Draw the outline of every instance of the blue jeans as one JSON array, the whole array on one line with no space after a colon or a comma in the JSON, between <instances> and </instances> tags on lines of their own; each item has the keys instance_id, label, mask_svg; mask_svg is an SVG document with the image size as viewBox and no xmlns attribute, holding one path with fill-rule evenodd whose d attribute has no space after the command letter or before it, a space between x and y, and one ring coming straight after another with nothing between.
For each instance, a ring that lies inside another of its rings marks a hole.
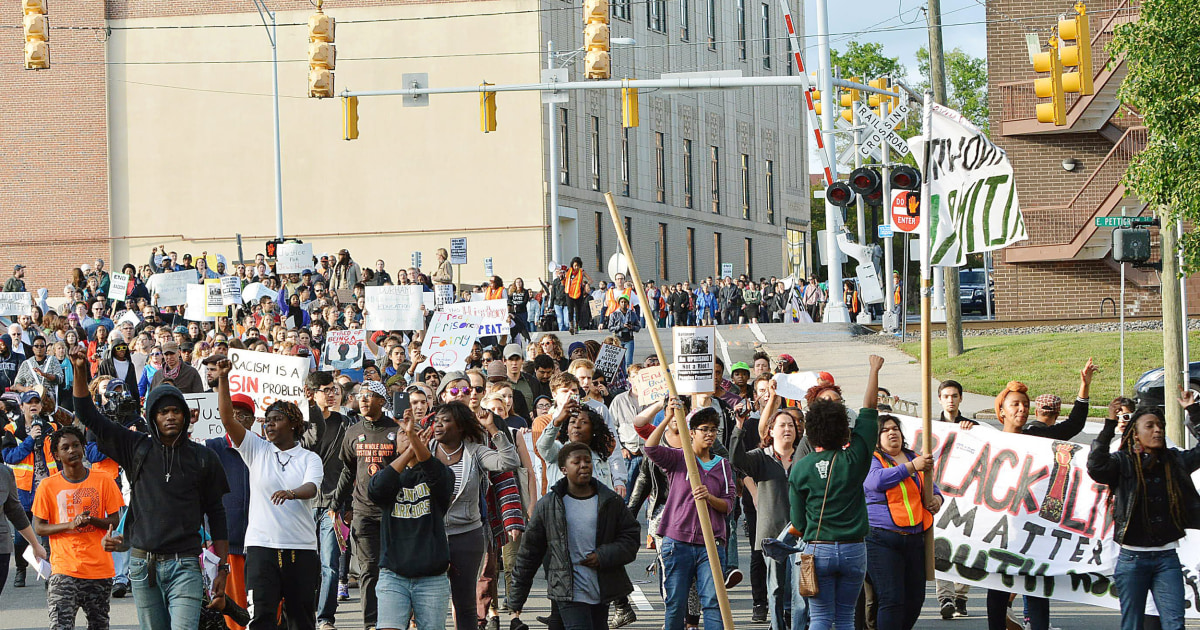
<instances>
[{"instance_id":1,"label":"blue jeans","mask_svg":"<svg viewBox=\"0 0 1200 630\"><path fill-rule=\"evenodd\" d=\"M112 553L114 564L115 575L113 579L114 585L120 583L129 586L130 582L128 573L129 559L129 553L127 549L126 551L116 552ZM119 512L121 517L124 517L128 509L128 506L122 506Z\"/></svg>"},{"instance_id":2,"label":"blue jeans","mask_svg":"<svg viewBox=\"0 0 1200 630\"><path fill-rule=\"evenodd\" d=\"M621 342L626 351L624 357L624 364L627 370L633 363L634 361L633 355L634 357L635 344L634 340Z\"/></svg>"},{"instance_id":3,"label":"blue jeans","mask_svg":"<svg viewBox=\"0 0 1200 630\"><path fill-rule=\"evenodd\" d=\"M558 331L565 331L569 329L570 320L569 315L571 309L565 305L556 305L553 307L556 317Z\"/></svg>"},{"instance_id":4,"label":"blue jeans","mask_svg":"<svg viewBox=\"0 0 1200 630\"><path fill-rule=\"evenodd\" d=\"M919 617L925 600L926 578L924 563L924 536L920 534L903 534L890 530L872 527L866 541L869 571L873 585L878 585L874 591L878 608L877 625L878 630L907 630L913 628Z\"/></svg>"},{"instance_id":5,"label":"blue jeans","mask_svg":"<svg viewBox=\"0 0 1200 630\"><path fill-rule=\"evenodd\" d=\"M1114 581L1119 595L1122 630L1141 630L1143 622L1147 593L1152 593L1163 628L1184 628L1184 582L1181 564L1176 550L1146 552L1120 549L1114 573Z\"/></svg>"},{"instance_id":6,"label":"blue jeans","mask_svg":"<svg viewBox=\"0 0 1200 630\"><path fill-rule=\"evenodd\" d=\"M797 595L799 571L793 570L793 565L799 560L799 556L792 556L786 561L776 561L765 557L769 618L771 630L805 630L808 623L808 606L807 599Z\"/></svg>"},{"instance_id":7,"label":"blue jeans","mask_svg":"<svg viewBox=\"0 0 1200 630\"><path fill-rule=\"evenodd\" d=\"M410 617L415 617L417 627L423 629L444 630L450 598L450 583L446 574L441 575L412 578L403 577L381 566L376 589L378 600L378 614L377 627L381 628L408 629Z\"/></svg>"},{"instance_id":8,"label":"blue jeans","mask_svg":"<svg viewBox=\"0 0 1200 630\"><path fill-rule=\"evenodd\" d=\"M678 541L668 537L663 537L660 553L662 563L666 605L665 630L684 630L689 588L694 578L703 611L704 630L722 630L723 624L712 573L709 569L708 557L705 546ZM725 554L724 545L718 545L718 553L723 567Z\"/></svg>"},{"instance_id":9,"label":"blue jeans","mask_svg":"<svg viewBox=\"0 0 1200 630\"><path fill-rule=\"evenodd\" d=\"M334 529L335 524L326 509L314 508L314 517L318 535L319 555L321 566L321 580L318 592L317 621L334 623L337 610L337 600L338 574L341 552Z\"/></svg>"},{"instance_id":10,"label":"blue jeans","mask_svg":"<svg viewBox=\"0 0 1200 630\"><path fill-rule=\"evenodd\" d=\"M809 599L810 612L810 630L829 630L835 627L839 630L848 630L854 627L855 606L865 578L867 563L866 545L862 542L850 543L809 544L807 550L813 552L819 591L818 595Z\"/></svg>"},{"instance_id":11,"label":"blue jeans","mask_svg":"<svg viewBox=\"0 0 1200 630\"><path fill-rule=\"evenodd\" d=\"M147 559L130 556L129 574L137 611L139 627L145 630L194 630L198 627L204 586L198 557L184 557L154 562L152 584L150 563Z\"/></svg>"},{"instance_id":12,"label":"blue jeans","mask_svg":"<svg viewBox=\"0 0 1200 630\"><path fill-rule=\"evenodd\" d=\"M642 463L645 455L639 454L630 458L627 462L627 473L626 488L631 493L638 475Z\"/></svg>"}]
</instances>

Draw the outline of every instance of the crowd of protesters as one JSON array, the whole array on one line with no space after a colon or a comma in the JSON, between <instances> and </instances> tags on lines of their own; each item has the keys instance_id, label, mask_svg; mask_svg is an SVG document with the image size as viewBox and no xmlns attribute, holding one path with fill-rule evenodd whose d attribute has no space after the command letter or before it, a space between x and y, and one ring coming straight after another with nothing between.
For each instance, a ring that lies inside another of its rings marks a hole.
<instances>
[{"instance_id":1,"label":"crowd of protesters","mask_svg":"<svg viewBox=\"0 0 1200 630\"><path fill-rule=\"evenodd\" d=\"M124 265L131 282L122 300L109 298L110 277L101 259L74 269L61 301L34 290L29 315L16 316L0 337L0 386L5 413L0 474L0 595L14 562L13 587L26 587L33 579L23 551L52 568L46 585L49 628L71 628L80 608L93 629L107 628L110 598L133 597L142 628L293 628L498 629L504 614L511 629L526 628L533 580L542 575L549 607L537 621L562 629L624 627L637 621L628 571L642 546L652 550L668 630L722 628L716 580L733 589L748 571L752 605L734 616L777 629L913 628L925 605L924 536L943 504L939 488L923 491L932 458L914 451L878 382L883 360L871 355L862 409L850 410L832 374L823 371L801 401L781 397L775 375L801 371L795 357L758 352L730 366L716 358L712 393L640 404L636 373L659 364L656 355L635 362L634 334L644 326L820 319L825 290L817 283L742 278L645 287L654 307L643 309L630 279L594 283L576 259L533 292L519 278L507 287L497 276L473 290L509 303L511 335L477 342L463 372L420 369L422 331L369 331L361 370L318 370L329 331L362 329L364 287L389 284L445 285L453 280L443 249L434 272L359 266L346 251L317 257L303 274L275 275L263 256L246 265L155 248L147 265ZM1117 398L1087 461L1093 479L1112 488L1123 629L1142 629L1147 593L1153 594L1163 628L1183 628L1183 577L1175 548L1185 529L1200 528L1200 498L1189 477L1200 465L1200 450L1180 451L1164 442L1163 411ZM1062 400L1013 381L995 399L1001 430L1061 441L1076 438L1086 422L1094 365L1087 361L1069 418L1059 423ZM232 348L310 358L306 408L278 400L256 415L255 401L230 389ZM158 306L152 276L194 269L198 278L234 277L264 285L269 293L209 322L191 321L180 306ZM1032 630L1049 630L1050 600L1027 596L1019 613L1008 591L986 592L988 630L1004 629L1011 618ZM188 439L193 417L186 395L214 392L224 435L201 443ZM938 387L939 419L965 430L993 430L961 415L962 385L947 380ZM609 374L596 367L603 344L592 340L564 345L559 334L607 328L606 344L626 348L625 362ZM944 620L968 616L968 586L938 581L937 611ZM706 505L722 571L712 575L696 505ZM361 619L337 611L355 588L360 596ZM3 290L26 293L23 266L17 265ZM1197 434L1200 404L1188 393L1180 399ZM684 459L697 461L701 484L692 486ZM686 430L692 453L681 451ZM796 561L802 548L812 565Z\"/></svg>"}]
</instances>

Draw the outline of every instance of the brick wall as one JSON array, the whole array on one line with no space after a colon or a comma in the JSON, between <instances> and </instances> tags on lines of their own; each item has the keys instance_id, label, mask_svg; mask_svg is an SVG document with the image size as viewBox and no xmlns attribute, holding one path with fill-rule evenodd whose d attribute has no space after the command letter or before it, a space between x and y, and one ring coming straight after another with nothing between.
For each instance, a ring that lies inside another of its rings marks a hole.
<instances>
[{"instance_id":1,"label":"brick wall","mask_svg":"<svg viewBox=\"0 0 1200 630\"><path fill-rule=\"evenodd\" d=\"M49 6L51 67L42 71L26 71L23 65L23 33L21 28L0 28L0 86L0 110L4 111L5 142L0 143L0 204L6 228L0 238L0 276L7 277L15 263L27 264L26 281L30 288L50 287L52 297L58 297L70 276L66 269L100 257L109 258L109 232L107 154L107 123L103 31L105 6L97 2L55 2ZM20 24L19 2L5 2L2 25ZM54 26L86 27L69 30Z\"/></svg>"}]
</instances>

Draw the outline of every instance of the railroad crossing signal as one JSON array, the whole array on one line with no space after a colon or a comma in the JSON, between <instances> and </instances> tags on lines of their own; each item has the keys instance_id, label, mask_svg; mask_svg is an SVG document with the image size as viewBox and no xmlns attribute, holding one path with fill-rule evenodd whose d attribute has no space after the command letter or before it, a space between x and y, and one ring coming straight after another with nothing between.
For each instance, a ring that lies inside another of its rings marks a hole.
<instances>
[{"instance_id":1,"label":"railroad crossing signal","mask_svg":"<svg viewBox=\"0 0 1200 630\"><path fill-rule=\"evenodd\" d=\"M910 152L906 142L894 129L895 124L902 120L907 111L907 107L902 105L895 110L886 120L880 119L865 103L856 102L854 106L859 122L867 127L867 135L861 145L860 152L864 157L870 156L873 151L883 143L887 143L889 147L901 157L906 156Z\"/></svg>"}]
</instances>

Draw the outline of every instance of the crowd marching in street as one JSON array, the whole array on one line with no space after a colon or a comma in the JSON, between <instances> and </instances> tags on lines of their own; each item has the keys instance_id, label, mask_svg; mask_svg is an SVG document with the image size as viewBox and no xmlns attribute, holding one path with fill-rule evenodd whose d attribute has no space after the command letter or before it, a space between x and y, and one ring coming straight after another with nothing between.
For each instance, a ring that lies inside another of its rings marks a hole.
<instances>
[{"instance_id":1,"label":"crowd marching in street","mask_svg":"<svg viewBox=\"0 0 1200 630\"><path fill-rule=\"evenodd\" d=\"M94 630L107 629L111 599L133 597L139 626L148 630L315 628L519 630L533 624L570 630L625 627L637 622L629 574L641 548L657 550L654 566L668 630L723 628L717 581L732 589L748 581L752 605L734 618L783 630L911 629L926 609L925 535L948 499L926 474L938 465L895 414L879 380L883 359L871 355L865 391L845 393L817 358L755 353L727 366L715 356L711 394L645 399L637 373L662 367L657 356L635 361L634 335L645 327L820 321L829 290L816 279L709 278L697 285L647 282L643 304L630 278L592 279L578 258L535 283L491 277L477 287L453 286L451 302L503 300L508 309L506 333L478 337L462 369L438 370L423 352L426 330L370 330L367 288L414 285L431 294L455 280L443 248L432 272L355 263L347 250L319 255L300 273L276 274L263 254L242 265L203 252L194 258L162 247L144 265L123 265L124 296L111 297L112 275L102 259L71 269L61 298L25 286L25 266L16 264L2 291L29 294L28 315L16 315L0 337L0 389L5 412L0 473L0 589L45 587L48 628L72 628L81 609ZM1122 629L1183 628L1185 595L1178 545L1186 530L1200 528L1200 499L1190 475L1200 467L1200 447L1184 451L1165 442L1164 411L1114 399L1087 458L1086 472L1110 492ZM996 397L994 410L1002 432L1070 443L1085 429L1095 366L1089 358L1079 375L1079 392L1066 419L1059 421L1062 399L1013 380ZM1051 628L1052 600L991 588L971 610L969 585L938 580L934 610L943 620L985 614L989 630ZM300 401L255 399L235 387L233 354L244 351L307 359ZM213 318L195 317L192 305L161 305L157 277L193 270L196 280L234 278L239 288L264 287L257 296ZM937 390L941 422L964 433L998 431L959 414L963 386L947 380ZM214 395L219 437L189 440L197 415L192 396ZM325 343L342 331L367 331L357 368L329 369L349 353ZM713 576L697 505L706 506L723 572ZM778 375L818 374L802 397L781 395ZM1189 392L1180 397L1192 432L1200 436L1200 402ZM577 331L599 329L606 340L566 343ZM361 618L338 611L357 588ZM525 609L535 587L551 607ZM697 461L700 484L689 479L687 457ZM1158 617L1146 619L1147 596L1152 594ZM47 560L50 579L38 583L39 565ZM624 350L614 366L606 346Z\"/></svg>"}]
</instances>

